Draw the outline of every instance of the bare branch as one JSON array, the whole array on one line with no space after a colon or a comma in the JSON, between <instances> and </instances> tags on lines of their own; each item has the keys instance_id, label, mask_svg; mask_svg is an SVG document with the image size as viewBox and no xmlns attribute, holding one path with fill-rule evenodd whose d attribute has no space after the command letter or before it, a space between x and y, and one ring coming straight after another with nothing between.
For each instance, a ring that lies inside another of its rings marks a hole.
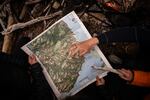
<instances>
[{"instance_id":1,"label":"bare branch","mask_svg":"<svg viewBox=\"0 0 150 100\"><path fill-rule=\"evenodd\" d=\"M5 26L1 18L0 19L0 23L4 31L6 30Z\"/></svg>"},{"instance_id":2,"label":"bare branch","mask_svg":"<svg viewBox=\"0 0 150 100\"><path fill-rule=\"evenodd\" d=\"M37 18L24 23L20 23L14 24L10 26L4 31L3 30L2 35L10 34L12 32L16 30L21 29L28 26L39 22L45 20L51 19L59 15L62 15L62 11L59 11L55 13L48 16L44 16L40 17Z\"/></svg>"},{"instance_id":3,"label":"bare branch","mask_svg":"<svg viewBox=\"0 0 150 100\"><path fill-rule=\"evenodd\" d=\"M45 16L46 16L50 13L51 7L50 5L50 7L46 13ZM45 19L44 22L44 31L46 28L46 24L47 24Z\"/></svg>"},{"instance_id":4,"label":"bare branch","mask_svg":"<svg viewBox=\"0 0 150 100\"><path fill-rule=\"evenodd\" d=\"M4 5L8 4L11 0L5 0L0 6L0 11L4 6Z\"/></svg>"},{"instance_id":5,"label":"bare branch","mask_svg":"<svg viewBox=\"0 0 150 100\"><path fill-rule=\"evenodd\" d=\"M2 52L9 53L11 53L13 43L13 39L14 35L12 34L7 34L9 35L5 35L4 38L2 50ZM15 19L13 15L12 16L11 6L10 8L10 3L6 5L8 14L10 15L8 17L7 28L13 24L15 23ZM5 29L4 31L6 31Z\"/></svg>"},{"instance_id":6,"label":"bare branch","mask_svg":"<svg viewBox=\"0 0 150 100\"><path fill-rule=\"evenodd\" d=\"M27 5L29 5L41 2L41 0L35 0L33 1L28 1L24 3Z\"/></svg>"},{"instance_id":7,"label":"bare branch","mask_svg":"<svg viewBox=\"0 0 150 100\"><path fill-rule=\"evenodd\" d=\"M21 20L22 20L25 14L27 9L27 5L24 5L20 15L19 18Z\"/></svg>"},{"instance_id":8,"label":"bare branch","mask_svg":"<svg viewBox=\"0 0 150 100\"><path fill-rule=\"evenodd\" d=\"M62 7L64 4L65 0L62 0L61 5Z\"/></svg>"},{"instance_id":9,"label":"bare branch","mask_svg":"<svg viewBox=\"0 0 150 100\"><path fill-rule=\"evenodd\" d=\"M51 4L48 4L44 10L42 11L45 12L50 8L51 8Z\"/></svg>"}]
</instances>

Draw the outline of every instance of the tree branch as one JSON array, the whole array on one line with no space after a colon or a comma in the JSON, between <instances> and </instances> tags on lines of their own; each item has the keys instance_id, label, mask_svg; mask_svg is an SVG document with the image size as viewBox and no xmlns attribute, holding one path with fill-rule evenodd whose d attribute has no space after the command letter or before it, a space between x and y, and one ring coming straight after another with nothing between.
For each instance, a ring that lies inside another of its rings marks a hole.
<instances>
[{"instance_id":1,"label":"tree branch","mask_svg":"<svg viewBox=\"0 0 150 100\"><path fill-rule=\"evenodd\" d=\"M41 0L35 0L33 1L28 1L24 3L27 5L29 5L41 2Z\"/></svg>"},{"instance_id":2,"label":"tree branch","mask_svg":"<svg viewBox=\"0 0 150 100\"><path fill-rule=\"evenodd\" d=\"M6 30L5 26L1 18L0 19L0 23L4 31L5 30Z\"/></svg>"},{"instance_id":3,"label":"tree branch","mask_svg":"<svg viewBox=\"0 0 150 100\"><path fill-rule=\"evenodd\" d=\"M5 6L4 5L8 4L11 0L5 0L0 6L0 10L3 10L1 9Z\"/></svg>"},{"instance_id":4,"label":"tree branch","mask_svg":"<svg viewBox=\"0 0 150 100\"><path fill-rule=\"evenodd\" d=\"M21 29L28 26L39 22L45 20L51 19L57 16L62 14L62 11L59 11L55 13L48 16L44 16L40 17L37 18L24 23L20 23L14 24L10 26L5 30L2 32L1 31L2 35L4 35L9 34L14 31L20 29Z\"/></svg>"}]
</instances>

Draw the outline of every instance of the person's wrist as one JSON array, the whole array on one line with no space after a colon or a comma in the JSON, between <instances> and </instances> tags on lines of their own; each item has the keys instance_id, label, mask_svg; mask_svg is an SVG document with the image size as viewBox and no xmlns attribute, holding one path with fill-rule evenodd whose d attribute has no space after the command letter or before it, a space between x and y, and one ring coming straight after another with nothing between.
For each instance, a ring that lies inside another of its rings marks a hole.
<instances>
[{"instance_id":1,"label":"person's wrist","mask_svg":"<svg viewBox=\"0 0 150 100\"><path fill-rule=\"evenodd\" d=\"M127 83L129 84L133 82L134 78L134 71L133 70L129 70L131 71L131 77L130 81L129 79Z\"/></svg>"},{"instance_id":2,"label":"person's wrist","mask_svg":"<svg viewBox=\"0 0 150 100\"><path fill-rule=\"evenodd\" d=\"M95 41L95 45L99 44L99 41L97 37L93 37L94 41Z\"/></svg>"},{"instance_id":3,"label":"person's wrist","mask_svg":"<svg viewBox=\"0 0 150 100\"><path fill-rule=\"evenodd\" d=\"M92 48L94 46L98 44L99 44L99 39L98 41L97 37L94 37L90 39L89 44Z\"/></svg>"}]
</instances>

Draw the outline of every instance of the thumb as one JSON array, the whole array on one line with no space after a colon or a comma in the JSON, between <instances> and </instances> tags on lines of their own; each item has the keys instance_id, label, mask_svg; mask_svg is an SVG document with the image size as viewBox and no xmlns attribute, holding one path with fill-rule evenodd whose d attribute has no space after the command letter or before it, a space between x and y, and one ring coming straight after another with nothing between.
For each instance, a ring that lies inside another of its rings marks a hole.
<instances>
[{"instance_id":1,"label":"thumb","mask_svg":"<svg viewBox=\"0 0 150 100\"><path fill-rule=\"evenodd\" d=\"M104 85L105 84L105 80L102 78L98 78L100 77L96 76L96 86Z\"/></svg>"}]
</instances>

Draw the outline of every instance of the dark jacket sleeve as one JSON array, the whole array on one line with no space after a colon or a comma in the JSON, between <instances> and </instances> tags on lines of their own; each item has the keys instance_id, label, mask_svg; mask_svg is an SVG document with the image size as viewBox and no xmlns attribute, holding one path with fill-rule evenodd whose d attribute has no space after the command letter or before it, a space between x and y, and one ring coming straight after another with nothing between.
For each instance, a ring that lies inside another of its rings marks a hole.
<instances>
[{"instance_id":1,"label":"dark jacket sleeve","mask_svg":"<svg viewBox=\"0 0 150 100\"><path fill-rule=\"evenodd\" d=\"M31 66L31 74L33 79L32 80L32 90L30 100L51 100L54 96L54 95L47 81L46 80L42 71L42 68L40 64L38 63L37 63Z\"/></svg>"},{"instance_id":2,"label":"dark jacket sleeve","mask_svg":"<svg viewBox=\"0 0 150 100\"><path fill-rule=\"evenodd\" d=\"M132 42L141 44L148 43L149 43L149 39L148 39L150 30L145 27L140 26L138 27L125 27L114 29L108 32L102 34L98 34L98 36L97 36L100 42L100 43L104 43L119 42Z\"/></svg>"}]
</instances>

